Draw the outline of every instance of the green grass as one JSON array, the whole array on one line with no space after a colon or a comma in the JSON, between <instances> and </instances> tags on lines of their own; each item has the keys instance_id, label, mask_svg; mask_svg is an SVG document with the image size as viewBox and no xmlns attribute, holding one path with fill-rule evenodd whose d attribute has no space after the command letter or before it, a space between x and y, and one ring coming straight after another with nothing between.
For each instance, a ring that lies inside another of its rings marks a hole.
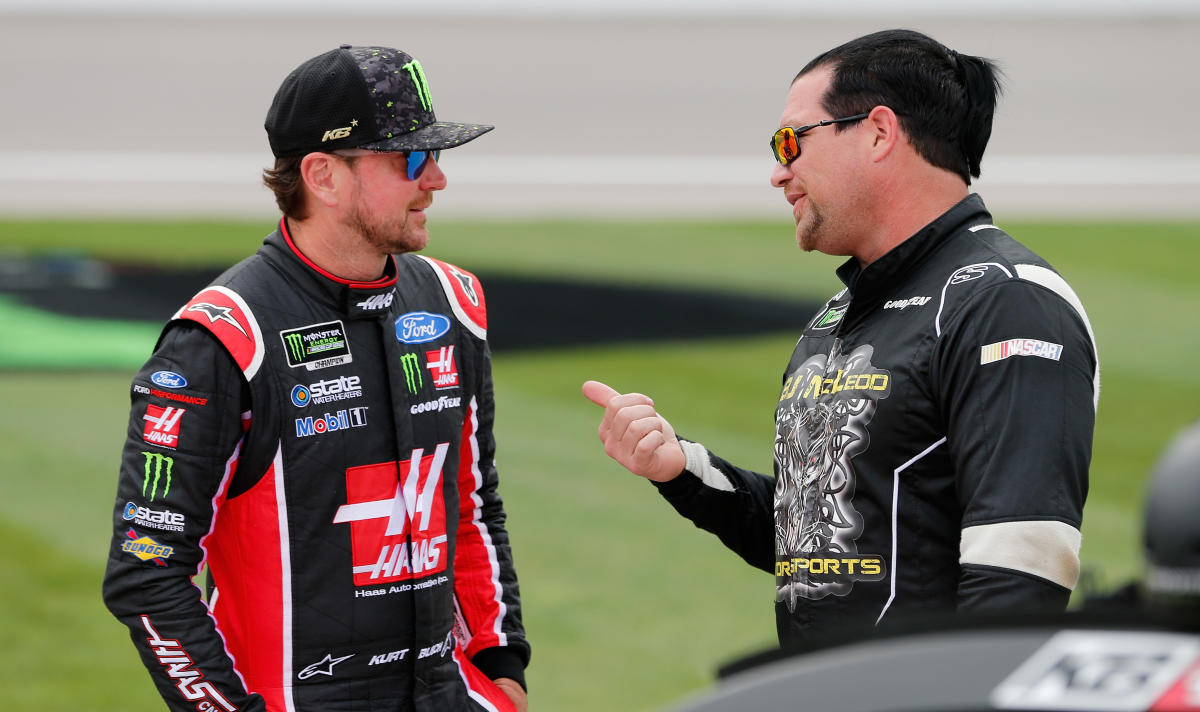
<instances>
[{"instance_id":1,"label":"green grass","mask_svg":"<svg viewBox=\"0 0 1200 712\"><path fill-rule=\"evenodd\" d=\"M843 259L797 250L792 226L786 221L559 220L433 221L428 253L474 270L541 276L550 275L642 283L649 282L825 298L840 286L832 271ZM269 222L209 221L28 220L0 219L0 252L60 252L155 264L228 265L250 253L275 226ZM1186 254L1195 253L1200 236L1200 223L1103 222L1007 222L998 218L996 223L1051 261L1080 290L1079 279L1091 275L1119 281L1137 276L1185 287L1194 280Z\"/></svg>"},{"instance_id":2,"label":"green grass","mask_svg":"<svg viewBox=\"0 0 1200 712\"><path fill-rule=\"evenodd\" d=\"M431 243L426 253L473 270L639 283L650 282L723 289L769 290L789 295L825 295L838 284L831 269L842 260L818 255L801 256L789 225L766 221L741 223L657 221L627 222L547 220L540 221L434 222L431 226ZM56 252L158 264L195 265L199 263L229 265L252 252L274 227L273 223L120 221L29 221L0 219L0 252Z\"/></svg>"},{"instance_id":3,"label":"green grass","mask_svg":"<svg viewBox=\"0 0 1200 712\"><path fill-rule=\"evenodd\" d=\"M105 319L81 319L52 314L22 305L12 297L0 293L0 319L11 337L0 341L0 367L29 369L72 367L126 369L145 360L149 355L162 328L162 324L136 323Z\"/></svg>"},{"instance_id":4,"label":"green grass","mask_svg":"<svg viewBox=\"0 0 1200 712\"><path fill-rule=\"evenodd\" d=\"M709 684L717 664L773 644L772 583L681 518L647 485L605 458L595 434L599 411L578 393L587 377L650 394L679 430L741 465L769 471L774 399L794 333L735 343L712 341L496 355L498 458L534 656L529 678L537 710L659 709ZM8 327L0 348L0 402L0 462L5 497L0 498L0 708L51 710L155 709L161 706L124 630L103 609L98 590L110 528L119 448L127 418L129 377L151 347L159 325L122 325L64 318L37 332L30 314L9 300L0 300L0 320ZM1104 381L1084 528L1083 565L1108 587L1140 574L1140 509L1145 477L1164 445L1183 425L1200 417L1200 372L1193 367L1200 348L1200 295L1190 268L1200 254L1200 226L1193 224L1002 224L1061 269L1087 305L1100 344ZM545 274L824 296L838 287L830 272L837 259L797 253L786 223L577 223L556 221L436 225L432 253L478 271ZM75 250L144 262L227 263L247 253L270 226L229 223L0 223L0 250ZM53 369L37 355L36 344L53 338L94 351L109 370L88 372Z\"/></svg>"},{"instance_id":5,"label":"green grass","mask_svg":"<svg viewBox=\"0 0 1200 712\"><path fill-rule=\"evenodd\" d=\"M163 703L133 650L127 629L108 614L99 596L101 569L97 556L76 557L47 541L46 534L50 526L64 527L96 548L104 548L98 532L81 532L55 516L32 526L19 527L0 519L0 604L4 611L4 624L0 628L0 706L7 710L67 711L72 710L139 710L162 709ZM44 506L52 501L49 492L34 503Z\"/></svg>"}]
</instances>

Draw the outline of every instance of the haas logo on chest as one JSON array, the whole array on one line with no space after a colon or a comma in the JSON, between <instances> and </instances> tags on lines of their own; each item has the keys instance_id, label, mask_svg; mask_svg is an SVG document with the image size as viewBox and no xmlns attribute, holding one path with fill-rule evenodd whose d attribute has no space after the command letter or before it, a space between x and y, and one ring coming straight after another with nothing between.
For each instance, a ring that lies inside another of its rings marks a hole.
<instances>
[{"instance_id":1,"label":"haas logo on chest","mask_svg":"<svg viewBox=\"0 0 1200 712\"><path fill-rule=\"evenodd\" d=\"M413 450L410 459L400 462L388 462L351 468L346 471L347 503L338 508L332 523L350 523L351 528L354 585L359 586L375 585L392 581L421 578L447 569L446 512L442 485L443 469L449 444L441 442L429 456L420 448Z\"/></svg>"}]
</instances>

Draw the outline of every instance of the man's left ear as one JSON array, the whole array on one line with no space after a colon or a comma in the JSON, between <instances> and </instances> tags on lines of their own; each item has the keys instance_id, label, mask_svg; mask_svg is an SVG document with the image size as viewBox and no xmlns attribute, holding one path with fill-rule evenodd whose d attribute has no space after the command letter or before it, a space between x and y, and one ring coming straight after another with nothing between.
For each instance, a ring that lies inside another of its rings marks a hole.
<instances>
[{"instance_id":1,"label":"man's left ear","mask_svg":"<svg viewBox=\"0 0 1200 712\"><path fill-rule=\"evenodd\" d=\"M879 161L891 154L900 138L901 129L897 115L892 109L886 106L880 105L873 108L864 122L869 127L871 134L871 155L874 160Z\"/></svg>"}]
</instances>

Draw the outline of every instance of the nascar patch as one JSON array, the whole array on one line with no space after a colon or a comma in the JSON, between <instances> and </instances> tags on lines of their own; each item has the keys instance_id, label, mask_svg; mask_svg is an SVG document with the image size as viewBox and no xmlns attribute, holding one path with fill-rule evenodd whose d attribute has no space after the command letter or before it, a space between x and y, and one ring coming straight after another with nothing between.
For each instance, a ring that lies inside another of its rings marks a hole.
<instances>
[{"instance_id":1,"label":"nascar patch","mask_svg":"<svg viewBox=\"0 0 1200 712\"><path fill-rule=\"evenodd\" d=\"M999 361L1016 356L1032 356L1057 361L1059 360L1063 349L1062 345L1034 339L1022 339L1018 338L981 346L980 364L982 365Z\"/></svg>"}]
</instances>

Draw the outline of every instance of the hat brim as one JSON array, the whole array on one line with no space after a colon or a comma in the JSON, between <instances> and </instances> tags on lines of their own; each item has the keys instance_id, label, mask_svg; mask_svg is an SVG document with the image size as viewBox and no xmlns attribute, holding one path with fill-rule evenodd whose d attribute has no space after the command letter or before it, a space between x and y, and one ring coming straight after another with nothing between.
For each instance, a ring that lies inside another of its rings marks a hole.
<instances>
[{"instance_id":1,"label":"hat brim","mask_svg":"<svg viewBox=\"0 0 1200 712\"><path fill-rule=\"evenodd\" d=\"M448 149L462 145L493 129L492 125L453 123L455 122L435 122L411 132L378 141L362 144L361 148L378 151L432 151Z\"/></svg>"}]
</instances>

